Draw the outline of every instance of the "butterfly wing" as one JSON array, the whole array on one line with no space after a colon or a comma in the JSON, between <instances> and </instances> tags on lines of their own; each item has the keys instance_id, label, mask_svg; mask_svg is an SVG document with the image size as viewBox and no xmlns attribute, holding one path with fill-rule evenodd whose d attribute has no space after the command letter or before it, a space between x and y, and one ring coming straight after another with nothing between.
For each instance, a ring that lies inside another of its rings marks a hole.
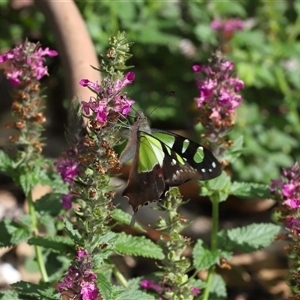
<instances>
[{"instance_id":1,"label":"butterfly wing","mask_svg":"<svg viewBox=\"0 0 300 300\"><path fill-rule=\"evenodd\" d=\"M128 198L133 211L136 212L140 206L145 205L156 200L160 199L165 190L165 184L162 166L165 155L164 154L162 144L155 138L145 132L139 131L138 133L137 150L134 156L132 167L130 172L127 186L123 192L122 195Z\"/></svg>"},{"instance_id":2,"label":"butterfly wing","mask_svg":"<svg viewBox=\"0 0 300 300\"><path fill-rule=\"evenodd\" d=\"M156 138L162 143L165 155L162 167L165 181L167 186L178 186L189 180L195 179L200 180L210 180L220 175L222 171L221 165L211 152L204 147L188 139L174 133L156 129L152 129L152 136Z\"/></svg>"},{"instance_id":3,"label":"butterfly wing","mask_svg":"<svg viewBox=\"0 0 300 300\"><path fill-rule=\"evenodd\" d=\"M200 145L183 137L170 132L154 129L151 133L142 131L137 131L137 146L127 186L122 195L127 197L134 212L141 206L162 198L170 186L177 186L191 179L208 180L219 176L221 172L221 168L219 163L212 153Z\"/></svg>"}]
</instances>

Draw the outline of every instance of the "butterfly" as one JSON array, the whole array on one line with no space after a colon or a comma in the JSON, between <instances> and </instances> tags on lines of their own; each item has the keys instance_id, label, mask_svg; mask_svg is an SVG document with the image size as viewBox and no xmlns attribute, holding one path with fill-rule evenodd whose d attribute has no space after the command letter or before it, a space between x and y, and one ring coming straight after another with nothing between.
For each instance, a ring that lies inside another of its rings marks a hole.
<instances>
[{"instance_id":1,"label":"butterfly","mask_svg":"<svg viewBox=\"0 0 300 300\"><path fill-rule=\"evenodd\" d=\"M186 138L171 132L157 129L151 129L146 118L142 112L138 112L131 130L131 135L127 145L121 154L119 160L121 164L133 158L133 162L131 168L127 185L122 195L128 198L129 202L134 214L130 225L134 225L134 215L142 205L146 205L157 200L163 199L169 187L182 185L185 182L193 179L202 180L210 180L220 175L222 171L221 165L211 152L202 146Z\"/></svg>"}]
</instances>

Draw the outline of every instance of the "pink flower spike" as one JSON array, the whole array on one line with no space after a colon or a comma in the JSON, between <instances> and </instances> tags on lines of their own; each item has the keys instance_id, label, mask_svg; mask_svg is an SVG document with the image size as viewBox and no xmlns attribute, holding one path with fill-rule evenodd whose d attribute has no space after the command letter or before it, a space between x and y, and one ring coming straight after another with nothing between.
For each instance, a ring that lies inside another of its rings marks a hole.
<instances>
[{"instance_id":1,"label":"pink flower spike","mask_svg":"<svg viewBox=\"0 0 300 300\"><path fill-rule=\"evenodd\" d=\"M211 28L216 31L222 29L223 27L223 23L220 19L217 19L213 20L210 24Z\"/></svg>"},{"instance_id":2,"label":"pink flower spike","mask_svg":"<svg viewBox=\"0 0 300 300\"><path fill-rule=\"evenodd\" d=\"M84 112L87 116L90 115L90 107L91 109L90 105L91 103L89 102L81 101L83 113Z\"/></svg>"},{"instance_id":3,"label":"pink flower spike","mask_svg":"<svg viewBox=\"0 0 300 300\"><path fill-rule=\"evenodd\" d=\"M284 201L283 200L283 204L289 206L291 209L295 209L300 208L300 201L297 199L288 199Z\"/></svg>"},{"instance_id":4,"label":"pink flower spike","mask_svg":"<svg viewBox=\"0 0 300 300\"><path fill-rule=\"evenodd\" d=\"M48 47L46 48L45 49L41 51L41 55L44 56L42 55L47 55L51 57L57 56L58 54L58 52L54 50L50 50Z\"/></svg>"},{"instance_id":5,"label":"pink flower spike","mask_svg":"<svg viewBox=\"0 0 300 300\"><path fill-rule=\"evenodd\" d=\"M193 65L192 68L194 72L200 72L202 69L203 68L199 65Z\"/></svg>"},{"instance_id":6,"label":"pink flower spike","mask_svg":"<svg viewBox=\"0 0 300 300\"><path fill-rule=\"evenodd\" d=\"M85 87L88 86L88 85L90 81L87 79L81 79L79 82L79 84Z\"/></svg>"},{"instance_id":7,"label":"pink flower spike","mask_svg":"<svg viewBox=\"0 0 300 300\"><path fill-rule=\"evenodd\" d=\"M77 254L77 259L79 259L88 255L88 254L87 250L79 250Z\"/></svg>"},{"instance_id":8,"label":"pink flower spike","mask_svg":"<svg viewBox=\"0 0 300 300\"><path fill-rule=\"evenodd\" d=\"M62 203L63 207L67 210L70 210L72 207L72 201L73 195L69 193L70 194L63 195L62 198Z\"/></svg>"},{"instance_id":9,"label":"pink flower spike","mask_svg":"<svg viewBox=\"0 0 300 300\"><path fill-rule=\"evenodd\" d=\"M126 84L131 84L135 79L135 74L133 72L129 72L125 74L124 78L124 82L126 82Z\"/></svg>"},{"instance_id":10,"label":"pink flower spike","mask_svg":"<svg viewBox=\"0 0 300 300\"><path fill-rule=\"evenodd\" d=\"M290 183L288 184L284 184L283 188L282 189L282 193L285 197L290 198L294 195L295 191L296 188L294 184Z\"/></svg>"},{"instance_id":11,"label":"pink flower spike","mask_svg":"<svg viewBox=\"0 0 300 300\"><path fill-rule=\"evenodd\" d=\"M95 83L90 81L91 80L85 79L81 79L79 82L80 85L85 87L89 87L92 90L97 93L101 92L102 90L101 86L96 81Z\"/></svg>"}]
</instances>

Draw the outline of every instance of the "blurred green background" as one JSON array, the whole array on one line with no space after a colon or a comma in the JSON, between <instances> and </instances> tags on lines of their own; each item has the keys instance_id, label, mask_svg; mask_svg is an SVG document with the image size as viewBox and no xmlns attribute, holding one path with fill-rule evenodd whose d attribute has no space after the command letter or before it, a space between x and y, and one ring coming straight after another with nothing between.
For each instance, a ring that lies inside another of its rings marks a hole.
<instances>
[{"instance_id":1,"label":"blurred green background","mask_svg":"<svg viewBox=\"0 0 300 300\"><path fill-rule=\"evenodd\" d=\"M232 166L233 179L266 183L278 177L282 167L287 167L299 158L300 119L299 114L300 84L300 45L299 41L300 23L300 1L186 1L141 1L84 1L76 2L94 42L98 54L103 53L107 45L108 38L117 32L125 30L134 44L132 48L133 57L128 61L136 75L135 83L128 88L130 98L137 102L136 108L140 108L148 115L155 108L155 112L151 116L152 126L167 129L193 130L193 118L197 116L197 109L193 99L199 95L195 83L195 76L191 68L194 63L205 64L212 51L219 49L235 64L235 74L245 82L245 88L242 92L244 101L237 111L236 125L230 134L233 139L244 135L244 153ZM27 38L32 41L40 41L43 47L56 49L53 36L47 25L44 17L34 5L12 8L8 1L0 1L0 53L4 52ZM63 128L67 121L65 88L59 58L50 61L49 72L50 76L43 81L48 93L47 112L54 134L63 135ZM230 32L216 31L211 28L211 22L216 19L227 20L231 18L238 18L244 21L244 30ZM175 97L167 97L170 91L175 91ZM10 107L1 103L1 109Z\"/></svg>"}]
</instances>

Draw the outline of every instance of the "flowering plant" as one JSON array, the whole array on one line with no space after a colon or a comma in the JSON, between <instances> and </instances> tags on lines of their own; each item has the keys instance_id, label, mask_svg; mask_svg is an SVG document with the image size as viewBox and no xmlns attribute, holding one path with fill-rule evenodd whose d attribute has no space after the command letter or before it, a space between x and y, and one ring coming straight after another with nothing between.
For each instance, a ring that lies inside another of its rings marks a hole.
<instances>
[{"instance_id":1,"label":"flowering plant","mask_svg":"<svg viewBox=\"0 0 300 300\"><path fill-rule=\"evenodd\" d=\"M39 135L44 118L40 110L39 79L48 72L42 65L45 55L53 56L57 53L27 42L1 57L1 61L12 60L6 71L7 76L18 88L12 110L21 118L14 124L20 133L10 139L16 146L12 152L0 152L1 157L0 168L14 179L23 188L29 203L29 214L19 220L6 219L0 223L0 231L6 233L1 241L1 246L8 246L25 241L34 246L42 278L41 283L36 285L23 282L12 284L13 291L6 292L5 296L36 299L87 299L193 299L201 295L202 299L227 299L225 281L215 271L217 266L230 268L229 261L234 250L250 252L270 245L279 230L279 226L272 224L256 224L228 230L218 230L218 209L220 202L225 201L229 195L248 197L255 195L263 198L269 195L268 186L251 183L232 182L225 170L220 177L201 184L201 195L210 197L213 208L213 222L210 247L198 238L194 245L191 259L184 255L184 250L192 243L191 239L180 234L189 222L176 211L183 201L177 188L172 188L163 202L159 203L158 208L166 213L166 218L158 218L157 227L160 237L156 244L143 236L133 236L113 229L116 224L129 224L131 216L116 208L112 201L116 188L110 185L111 169L119 170L120 166L115 148L119 141L118 133L134 102L124 90L136 79L133 72L123 73L126 68L126 61L130 56L130 45L125 34L121 33L109 40L109 48L101 63L101 71L105 76L100 83L84 79L79 82L82 86L90 89L93 95L88 101L73 102L69 110L69 123L67 132L69 147L63 157L54 163L41 155L42 145ZM202 126L202 142L209 145L225 167L232 163L242 152L242 138L230 140L227 133L233 129L235 112L242 100L238 93L243 87L243 81L231 75L234 65L219 52L212 54L208 67L196 65L192 68L199 76L197 83L200 95L195 100L199 109L198 121ZM149 277L127 280L112 258L117 254L139 256L155 259L160 271ZM37 183L51 185L52 192L35 202L32 198L32 190ZM57 265L55 274L48 275L53 258ZM204 278L197 277L198 272L206 270L208 275ZM41 225L46 226L46 235L40 232ZM143 233L143 228L136 223L135 228ZM292 186L287 191L292 194Z\"/></svg>"}]
</instances>

